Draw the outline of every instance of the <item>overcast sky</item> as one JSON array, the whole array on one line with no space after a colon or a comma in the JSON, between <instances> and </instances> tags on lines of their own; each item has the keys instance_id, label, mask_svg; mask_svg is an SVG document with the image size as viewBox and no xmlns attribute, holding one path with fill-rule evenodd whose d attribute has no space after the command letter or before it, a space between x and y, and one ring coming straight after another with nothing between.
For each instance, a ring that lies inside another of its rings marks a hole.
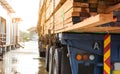
<instances>
[{"instance_id":1,"label":"overcast sky","mask_svg":"<svg viewBox=\"0 0 120 74\"><path fill-rule=\"evenodd\" d=\"M37 25L38 17L38 12L39 4L39 0L12 0L12 5L16 12L17 16L22 18L22 20L23 20L19 26L20 30L26 31L27 29L33 26L36 26Z\"/></svg>"}]
</instances>

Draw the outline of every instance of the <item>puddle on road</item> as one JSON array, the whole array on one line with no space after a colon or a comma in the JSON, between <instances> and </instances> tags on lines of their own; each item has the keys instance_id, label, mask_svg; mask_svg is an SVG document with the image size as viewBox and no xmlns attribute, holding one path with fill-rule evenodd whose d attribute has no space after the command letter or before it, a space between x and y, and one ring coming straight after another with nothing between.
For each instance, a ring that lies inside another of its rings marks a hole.
<instances>
[{"instance_id":1,"label":"puddle on road","mask_svg":"<svg viewBox=\"0 0 120 74\"><path fill-rule=\"evenodd\" d=\"M29 43L27 43L25 48L24 49L22 48L14 50L11 51L7 53L4 57L3 65L5 74L48 74L45 69L45 59L43 58L38 59L38 51L35 45L37 45L37 43L33 42Z\"/></svg>"},{"instance_id":2,"label":"puddle on road","mask_svg":"<svg viewBox=\"0 0 120 74\"><path fill-rule=\"evenodd\" d=\"M12 57L12 64L16 64L17 62L17 58L16 57Z\"/></svg>"},{"instance_id":3,"label":"puddle on road","mask_svg":"<svg viewBox=\"0 0 120 74\"><path fill-rule=\"evenodd\" d=\"M45 69L45 59L44 58L40 58L39 61L39 69L38 74L48 74L48 73Z\"/></svg>"},{"instance_id":4,"label":"puddle on road","mask_svg":"<svg viewBox=\"0 0 120 74\"><path fill-rule=\"evenodd\" d=\"M5 70L5 74L48 74L45 69L45 62L44 58L43 58L37 59L39 58L35 59L33 59L37 56L34 54L28 54L14 53L10 53L5 57L4 64Z\"/></svg>"}]
</instances>

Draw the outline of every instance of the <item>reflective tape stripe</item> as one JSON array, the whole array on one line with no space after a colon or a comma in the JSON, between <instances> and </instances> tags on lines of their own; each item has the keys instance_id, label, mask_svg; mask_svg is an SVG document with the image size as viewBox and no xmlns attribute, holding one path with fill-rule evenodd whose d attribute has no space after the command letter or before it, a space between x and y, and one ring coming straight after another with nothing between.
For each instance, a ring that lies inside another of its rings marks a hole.
<instances>
[{"instance_id":1,"label":"reflective tape stripe","mask_svg":"<svg viewBox=\"0 0 120 74\"><path fill-rule=\"evenodd\" d=\"M105 53L104 54L104 63L110 56L110 49Z\"/></svg>"},{"instance_id":2,"label":"reflective tape stripe","mask_svg":"<svg viewBox=\"0 0 120 74\"><path fill-rule=\"evenodd\" d=\"M111 36L109 35L105 35L104 38L104 74L110 74L110 48Z\"/></svg>"},{"instance_id":3,"label":"reflective tape stripe","mask_svg":"<svg viewBox=\"0 0 120 74\"><path fill-rule=\"evenodd\" d=\"M110 42L110 37L109 35L106 39L105 37L104 46L105 48Z\"/></svg>"},{"instance_id":4,"label":"reflective tape stripe","mask_svg":"<svg viewBox=\"0 0 120 74\"><path fill-rule=\"evenodd\" d=\"M104 68L107 74L109 73L110 74L110 70L109 66L105 63L104 64Z\"/></svg>"}]
</instances>

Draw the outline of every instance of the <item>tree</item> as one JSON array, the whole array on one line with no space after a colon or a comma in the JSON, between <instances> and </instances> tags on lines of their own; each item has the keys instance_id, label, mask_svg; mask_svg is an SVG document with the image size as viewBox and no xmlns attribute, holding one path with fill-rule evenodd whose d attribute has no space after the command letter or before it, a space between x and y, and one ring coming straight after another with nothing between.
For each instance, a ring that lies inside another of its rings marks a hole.
<instances>
[{"instance_id":1,"label":"tree","mask_svg":"<svg viewBox=\"0 0 120 74\"><path fill-rule=\"evenodd\" d=\"M29 33L22 31L20 31L20 41L24 41L23 42L25 41L29 41L30 35Z\"/></svg>"}]
</instances>

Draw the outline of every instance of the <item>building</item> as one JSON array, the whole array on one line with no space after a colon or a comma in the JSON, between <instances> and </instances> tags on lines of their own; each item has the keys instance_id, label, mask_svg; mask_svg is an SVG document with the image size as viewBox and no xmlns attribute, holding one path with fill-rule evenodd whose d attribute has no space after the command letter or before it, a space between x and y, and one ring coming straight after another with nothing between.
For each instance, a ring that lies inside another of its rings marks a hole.
<instances>
[{"instance_id":1,"label":"building","mask_svg":"<svg viewBox=\"0 0 120 74\"><path fill-rule=\"evenodd\" d=\"M17 27L19 20L19 18L13 17L13 14L15 14L15 12L11 6L8 2L9 1L4 0L0 0L0 49L2 49L2 51L6 51L10 49L15 47L18 43L18 25Z\"/></svg>"}]
</instances>

